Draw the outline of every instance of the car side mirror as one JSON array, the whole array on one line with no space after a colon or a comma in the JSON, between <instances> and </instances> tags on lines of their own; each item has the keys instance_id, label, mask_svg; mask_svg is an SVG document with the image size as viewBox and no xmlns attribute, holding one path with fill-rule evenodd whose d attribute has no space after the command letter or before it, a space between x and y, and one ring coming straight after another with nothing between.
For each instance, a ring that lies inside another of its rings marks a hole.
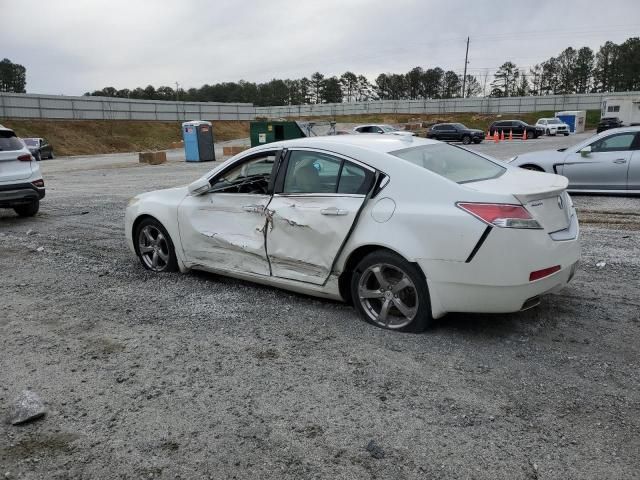
<instances>
[{"instance_id":1,"label":"car side mirror","mask_svg":"<svg viewBox=\"0 0 640 480\"><path fill-rule=\"evenodd\" d=\"M211 186L207 178L201 178L188 185L188 190L190 195L195 196L201 195L209 191Z\"/></svg>"},{"instance_id":2,"label":"car side mirror","mask_svg":"<svg viewBox=\"0 0 640 480\"><path fill-rule=\"evenodd\" d=\"M580 150L580 152L581 156L585 157L589 155L590 154L592 150L591 146L587 146Z\"/></svg>"}]
</instances>

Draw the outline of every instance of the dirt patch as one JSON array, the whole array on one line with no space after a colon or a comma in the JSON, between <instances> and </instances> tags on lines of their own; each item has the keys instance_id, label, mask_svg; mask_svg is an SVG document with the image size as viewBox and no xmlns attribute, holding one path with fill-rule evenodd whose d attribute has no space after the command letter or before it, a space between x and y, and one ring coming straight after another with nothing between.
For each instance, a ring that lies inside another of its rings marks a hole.
<instances>
[{"instance_id":1,"label":"dirt patch","mask_svg":"<svg viewBox=\"0 0 640 480\"><path fill-rule=\"evenodd\" d=\"M6 447L0 449L0 458L5 457L9 459L24 459L36 456L56 456L62 454L70 453L73 449L72 443L79 438L79 435L71 433L55 433L28 437Z\"/></svg>"},{"instance_id":2,"label":"dirt patch","mask_svg":"<svg viewBox=\"0 0 640 480\"><path fill-rule=\"evenodd\" d=\"M54 147L55 154L60 156L96 154L168 149L176 146L181 141L181 122L141 121L127 121L123 120L101 121L77 120L73 121L61 120L45 120L1 119L2 124L15 130L20 137L43 137L48 139ZM249 136L249 121L213 121L214 137L217 142L247 137Z\"/></svg>"}]
</instances>

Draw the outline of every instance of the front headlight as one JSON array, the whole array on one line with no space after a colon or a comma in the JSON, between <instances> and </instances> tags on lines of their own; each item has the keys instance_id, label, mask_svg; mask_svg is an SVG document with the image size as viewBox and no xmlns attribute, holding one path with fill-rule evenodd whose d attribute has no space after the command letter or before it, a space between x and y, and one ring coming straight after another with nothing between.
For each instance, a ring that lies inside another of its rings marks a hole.
<instances>
[{"instance_id":1,"label":"front headlight","mask_svg":"<svg viewBox=\"0 0 640 480\"><path fill-rule=\"evenodd\" d=\"M133 196L135 197L130 198L128 202L128 206L131 206L135 204L139 201L139 197L137 196Z\"/></svg>"}]
</instances>

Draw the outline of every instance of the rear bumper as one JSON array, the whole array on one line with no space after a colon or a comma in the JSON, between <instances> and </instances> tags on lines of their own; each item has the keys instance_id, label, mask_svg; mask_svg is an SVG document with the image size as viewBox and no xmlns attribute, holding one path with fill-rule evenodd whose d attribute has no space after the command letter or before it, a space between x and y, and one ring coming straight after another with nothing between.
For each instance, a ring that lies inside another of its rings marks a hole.
<instances>
[{"instance_id":1,"label":"rear bumper","mask_svg":"<svg viewBox=\"0 0 640 480\"><path fill-rule=\"evenodd\" d=\"M42 200L45 196L45 188L39 188L29 183L19 183L21 184L0 185L0 208L8 208L31 203L36 200Z\"/></svg>"},{"instance_id":2,"label":"rear bumper","mask_svg":"<svg viewBox=\"0 0 640 480\"><path fill-rule=\"evenodd\" d=\"M549 234L543 231L532 231L498 228L493 228L480 248L470 262L418 259L418 263L427 277L434 318L449 312L501 313L516 312L534 306L536 297L550 293L554 293L564 288L574 275L580 256L579 230L576 219L572 237L565 240L553 240ZM558 265L560 270L539 280L529 281L529 273Z\"/></svg>"}]
</instances>

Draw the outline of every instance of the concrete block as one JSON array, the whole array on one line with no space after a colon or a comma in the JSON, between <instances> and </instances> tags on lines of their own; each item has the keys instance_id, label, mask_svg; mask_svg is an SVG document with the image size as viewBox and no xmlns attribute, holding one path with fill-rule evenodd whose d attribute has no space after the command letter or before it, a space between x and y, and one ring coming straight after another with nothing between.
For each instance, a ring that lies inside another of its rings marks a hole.
<instances>
[{"instance_id":1,"label":"concrete block","mask_svg":"<svg viewBox=\"0 0 640 480\"><path fill-rule=\"evenodd\" d=\"M166 156L166 151L159 151L155 152L139 152L139 163L146 163L150 165L156 165L164 163L167 161Z\"/></svg>"}]
</instances>

